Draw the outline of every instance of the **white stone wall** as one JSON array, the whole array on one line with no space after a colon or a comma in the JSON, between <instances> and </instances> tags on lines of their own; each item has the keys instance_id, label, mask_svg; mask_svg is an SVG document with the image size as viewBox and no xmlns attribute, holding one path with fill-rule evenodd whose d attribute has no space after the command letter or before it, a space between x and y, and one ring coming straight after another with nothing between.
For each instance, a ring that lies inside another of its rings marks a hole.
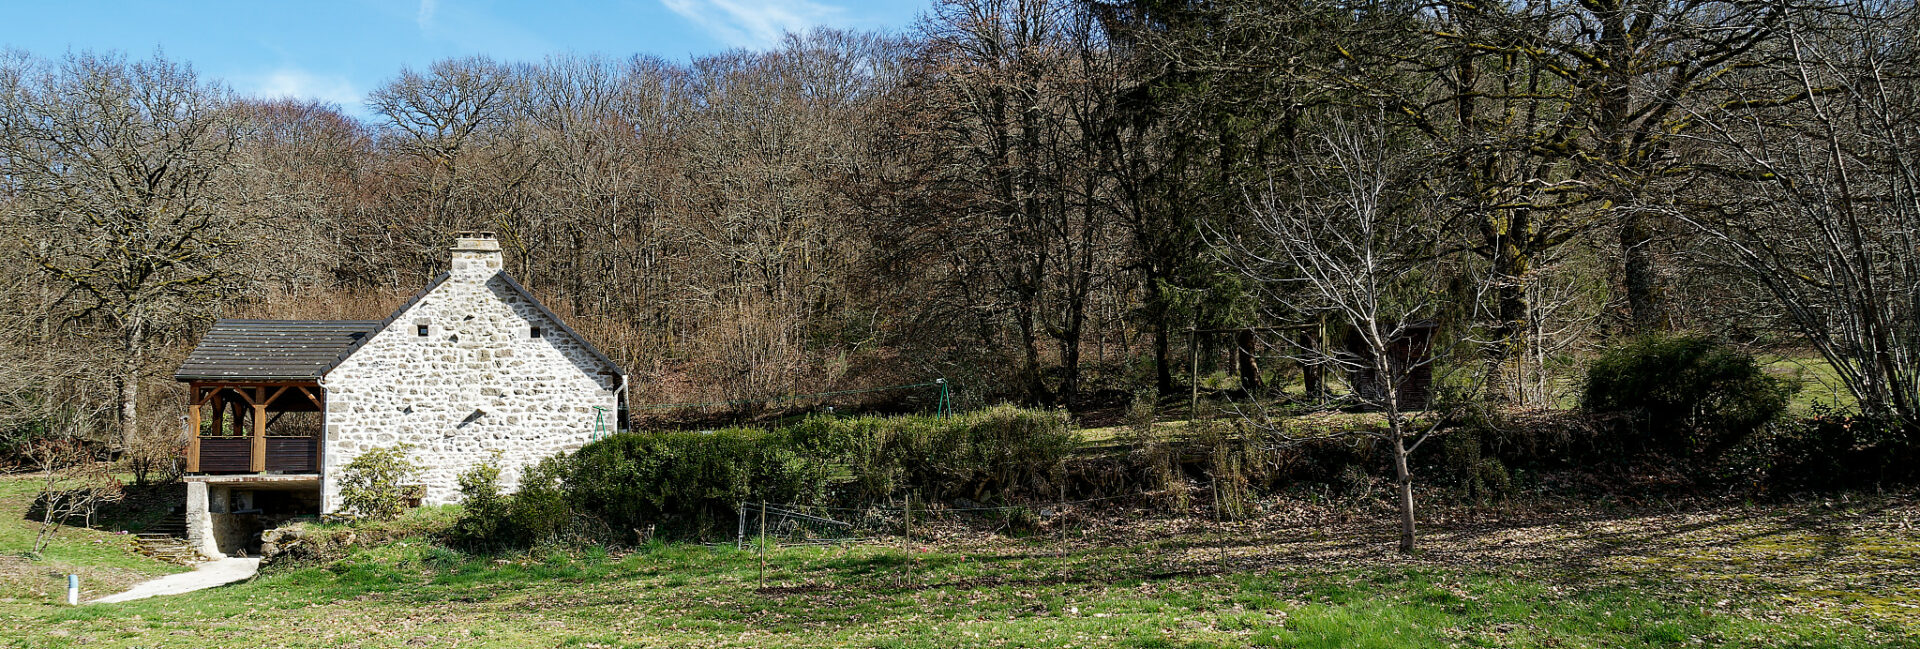
<instances>
[{"instance_id":1,"label":"white stone wall","mask_svg":"<svg viewBox=\"0 0 1920 649\"><path fill-rule=\"evenodd\" d=\"M620 377L503 279L499 252L455 250L450 277L407 309L327 375L322 507L328 513L338 508L338 474L344 466L365 449L411 443L413 460L424 466L425 503L440 504L458 501L456 476L501 450L504 485L517 486L522 468L554 454L577 449L590 440L595 424L594 406L606 407L607 427L613 428ZM426 337L416 333L422 323L429 327ZM534 326L541 327L543 338L530 335Z\"/></svg>"}]
</instances>

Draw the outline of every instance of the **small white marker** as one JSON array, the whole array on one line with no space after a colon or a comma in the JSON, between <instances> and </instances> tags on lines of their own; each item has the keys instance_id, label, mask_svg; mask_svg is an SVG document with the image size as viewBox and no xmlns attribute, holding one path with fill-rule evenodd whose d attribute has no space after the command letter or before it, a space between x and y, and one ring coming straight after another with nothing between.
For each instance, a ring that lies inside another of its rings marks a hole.
<instances>
[{"instance_id":1,"label":"small white marker","mask_svg":"<svg viewBox=\"0 0 1920 649\"><path fill-rule=\"evenodd\" d=\"M70 605L78 605L79 601L79 580L77 574L68 574L67 587L67 603Z\"/></svg>"}]
</instances>

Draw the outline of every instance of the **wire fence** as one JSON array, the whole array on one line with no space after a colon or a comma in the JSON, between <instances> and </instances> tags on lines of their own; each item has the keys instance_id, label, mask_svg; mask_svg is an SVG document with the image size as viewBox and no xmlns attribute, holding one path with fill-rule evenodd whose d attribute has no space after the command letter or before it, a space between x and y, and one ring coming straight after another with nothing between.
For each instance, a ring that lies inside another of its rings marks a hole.
<instances>
[{"instance_id":1,"label":"wire fence","mask_svg":"<svg viewBox=\"0 0 1920 649\"><path fill-rule=\"evenodd\" d=\"M833 507L779 503L747 502L738 504L736 532L733 544L736 549L755 552L761 564L761 587L765 587L766 556L782 547L850 545L897 546L906 557L904 572L907 580L913 580L915 544L933 543L956 538L1000 534L1053 543L1060 554L1068 552L1070 542L1080 543L1123 516L1117 516L1113 506L1132 501L1136 503L1152 496L1132 495L1007 506L930 504L908 499L900 502L864 507Z\"/></svg>"},{"instance_id":2,"label":"wire fence","mask_svg":"<svg viewBox=\"0 0 1920 649\"><path fill-rule=\"evenodd\" d=\"M893 538L918 536L932 539L956 533L1006 533L1028 535L1071 528L1085 517L1074 509L1090 505L1142 499L1141 494L1077 500L1005 506L959 506L910 502L854 508L755 502L738 504L735 546L743 550L758 541L783 545L823 545L869 543Z\"/></svg>"}]
</instances>

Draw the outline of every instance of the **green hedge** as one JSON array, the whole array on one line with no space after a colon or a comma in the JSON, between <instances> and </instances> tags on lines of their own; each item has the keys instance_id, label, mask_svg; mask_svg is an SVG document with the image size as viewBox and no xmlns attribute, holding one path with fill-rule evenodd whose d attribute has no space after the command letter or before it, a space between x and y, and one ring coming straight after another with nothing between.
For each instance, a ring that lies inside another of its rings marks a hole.
<instances>
[{"instance_id":1,"label":"green hedge","mask_svg":"<svg viewBox=\"0 0 1920 649\"><path fill-rule=\"evenodd\" d=\"M1618 452L1627 455L1650 452L1704 465L1710 465L1782 414L1798 387L1792 380L1767 375L1752 355L1706 338L1680 335L1642 337L1608 350L1589 365L1581 405L1587 412L1626 416L1626 425L1616 427Z\"/></svg>"},{"instance_id":2,"label":"green hedge","mask_svg":"<svg viewBox=\"0 0 1920 649\"><path fill-rule=\"evenodd\" d=\"M1065 413L1026 410L1006 406L942 418L923 416L838 418L813 417L791 426L773 429L734 428L707 432L640 432L620 434L592 443L572 455L549 459L524 479L520 491L503 502L489 499L492 475L463 476L465 499L478 503L459 527L466 542L478 544L529 544L564 536L626 535L651 527L663 533L686 535L731 527L736 506L743 502L850 505L880 502L910 492L921 498L1002 501L1056 493L1057 473L1077 442Z\"/></svg>"}]
</instances>

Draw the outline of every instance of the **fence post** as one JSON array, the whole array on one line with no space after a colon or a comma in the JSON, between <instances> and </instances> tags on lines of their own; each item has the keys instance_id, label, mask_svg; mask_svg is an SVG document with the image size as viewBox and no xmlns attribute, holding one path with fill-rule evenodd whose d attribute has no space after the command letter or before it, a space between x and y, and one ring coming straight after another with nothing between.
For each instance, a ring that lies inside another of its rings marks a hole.
<instances>
[{"instance_id":1,"label":"fence post","mask_svg":"<svg viewBox=\"0 0 1920 649\"><path fill-rule=\"evenodd\" d=\"M1197 350L1197 327L1189 327L1189 348L1191 363L1191 392L1189 416L1189 426L1198 416L1197 408L1200 380L1199 372L1200 366Z\"/></svg>"},{"instance_id":2,"label":"fence post","mask_svg":"<svg viewBox=\"0 0 1920 649\"><path fill-rule=\"evenodd\" d=\"M737 522L736 545L736 551L744 549L744 530L746 519L744 500L737 504Z\"/></svg>"},{"instance_id":3,"label":"fence post","mask_svg":"<svg viewBox=\"0 0 1920 649\"><path fill-rule=\"evenodd\" d=\"M912 498L910 492L906 496L903 511L905 527L905 533L903 539L903 549L907 554L906 577L907 584L910 588L913 583L913 576L914 558L912 548L912 519L911 512Z\"/></svg>"},{"instance_id":4,"label":"fence post","mask_svg":"<svg viewBox=\"0 0 1920 649\"><path fill-rule=\"evenodd\" d=\"M759 587L764 590L767 557L766 522L767 504L761 500L760 506L759 555L760 553Z\"/></svg>"}]
</instances>

